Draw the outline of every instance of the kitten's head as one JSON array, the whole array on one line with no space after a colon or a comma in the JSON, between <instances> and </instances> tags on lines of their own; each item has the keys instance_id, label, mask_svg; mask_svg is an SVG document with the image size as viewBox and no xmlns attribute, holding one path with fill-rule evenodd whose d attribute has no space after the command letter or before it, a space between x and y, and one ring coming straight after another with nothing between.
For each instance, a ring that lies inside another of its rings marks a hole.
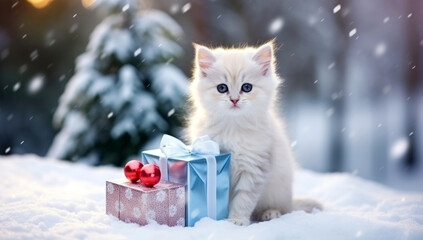
<instances>
[{"instance_id":1,"label":"kitten's head","mask_svg":"<svg viewBox=\"0 0 423 240\"><path fill-rule=\"evenodd\" d=\"M191 86L191 90L194 103L200 108L206 111L218 114L241 115L254 115L258 113L267 111L272 104L275 94L279 79L275 71L275 61L273 53L273 42L269 42L257 48L243 48L225 49L221 48L211 49L199 45L195 45L196 51L194 73L194 78Z\"/></svg>"}]
</instances>

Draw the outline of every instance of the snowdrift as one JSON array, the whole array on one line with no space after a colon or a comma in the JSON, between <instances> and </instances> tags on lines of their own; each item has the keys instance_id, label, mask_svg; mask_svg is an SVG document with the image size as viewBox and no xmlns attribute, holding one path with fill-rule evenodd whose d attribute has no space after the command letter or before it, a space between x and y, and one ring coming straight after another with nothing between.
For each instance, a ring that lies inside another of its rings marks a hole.
<instances>
[{"instance_id":1,"label":"snowdrift","mask_svg":"<svg viewBox=\"0 0 423 240\"><path fill-rule=\"evenodd\" d=\"M320 174L301 169L297 169L294 189L295 195L316 198L323 202L326 210L309 214L299 211L288 214L268 222L256 223L246 227L237 226L225 221L214 221L205 217L192 228L170 227L153 224L142 227L138 225L125 223L105 214L105 180L123 177L122 169L110 167L95 168L80 164L73 164L52 159L46 159L31 155L0 157L0 174L1 178L0 193L0 239L170 239L174 240L185 239L333 239L423 239L423 194L396 191L372 182L363 180L349 174Z\"/></svg>"}]
</instances>

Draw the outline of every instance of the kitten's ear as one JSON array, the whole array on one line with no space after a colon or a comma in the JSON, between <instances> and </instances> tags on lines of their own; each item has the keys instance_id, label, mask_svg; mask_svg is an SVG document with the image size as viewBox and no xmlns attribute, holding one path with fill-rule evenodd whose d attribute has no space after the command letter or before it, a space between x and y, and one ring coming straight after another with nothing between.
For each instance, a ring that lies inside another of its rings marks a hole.
<instances>
[{"instance_id":1,"label":"kitten's ear","mask_svg":"<svg viewBox=\"0 0 423 240\"><path fill-rule=\"evenodd\" d=\"M203 76L207 76L206 72L213 64L216 60L215 56L214 55L211 50L204 46L198 45L199 44L194 44L194 46L196 50L196 61Z\"/></svg>"},{"instance_id":2,"label":"kitten's ear","mask_svg":"<svg viewBox=\"0 0 423 240\"><path fill-rule=\"evenodd\" d=\"M268 73L273 60L273 41L260 46L257 50L257 51L253 57L253 59L261 68L262 74L264 77Z\"/></svg>"}]
</instances>

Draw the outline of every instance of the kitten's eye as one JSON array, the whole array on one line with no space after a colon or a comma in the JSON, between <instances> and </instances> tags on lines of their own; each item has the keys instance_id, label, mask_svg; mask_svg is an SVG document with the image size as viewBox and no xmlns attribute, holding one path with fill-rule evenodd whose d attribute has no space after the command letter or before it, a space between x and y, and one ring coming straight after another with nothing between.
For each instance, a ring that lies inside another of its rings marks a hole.
<instances>
[{"instance_id":1,"label":"kitten's eye","mask_svg":"<svg viewBox=\"0 0 423 240\"><path fill-rule=\"evenodd\" d=\"M246 83L242 85L241 89L242 91L247 93L251 91L252 89L252 85L248 83Z\"/></svg>"},{"instance_id":2,"label":"kitten's eye","mask_svg":"<svg viewBox=\"0 0 423 240\"><path fill-rule=\"evenodd\" d=\"M219 93L224 93L228 91L228 88L226 84L219 84L218 86L217 84L217 89Z\"/></svg>"}]
</instances>

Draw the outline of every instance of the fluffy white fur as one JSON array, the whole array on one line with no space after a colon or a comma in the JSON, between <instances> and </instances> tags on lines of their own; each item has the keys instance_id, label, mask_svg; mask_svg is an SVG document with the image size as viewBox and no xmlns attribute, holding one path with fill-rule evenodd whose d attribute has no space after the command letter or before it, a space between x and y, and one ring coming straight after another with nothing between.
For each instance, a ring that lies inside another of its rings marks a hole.
<instances>
[{"instance_id":1,"label":"fluffy white fur","mask_svg":"<svg viewBox=\"0 0 423 240\"><path fill-rule=\"evenodd\" d=\"M239 225L248 225L251 220L260 221L269 220L299 208L310 212L314 207L321 208L318 203L310 200L300 200L297 208L292 199L293 165L294 160L283 122L277 115L275 106L278 86L281 81L275 71L275 61L273 51L273 41L256 48L210 49L203 46L196 45L196 55L194 63L194 74L191 86L191 97L193 105L193 111L189 119L188 134L191 141L199 136L208 135L218 142L224 152L232 153L231 166L231 187L229 220ZM243 83L249 83L253 86L251 92L245 92L241 90ZM226 84L228 91L224 93L219 93L216 87L220 84Z\"/></svg>"}]
</instances>

